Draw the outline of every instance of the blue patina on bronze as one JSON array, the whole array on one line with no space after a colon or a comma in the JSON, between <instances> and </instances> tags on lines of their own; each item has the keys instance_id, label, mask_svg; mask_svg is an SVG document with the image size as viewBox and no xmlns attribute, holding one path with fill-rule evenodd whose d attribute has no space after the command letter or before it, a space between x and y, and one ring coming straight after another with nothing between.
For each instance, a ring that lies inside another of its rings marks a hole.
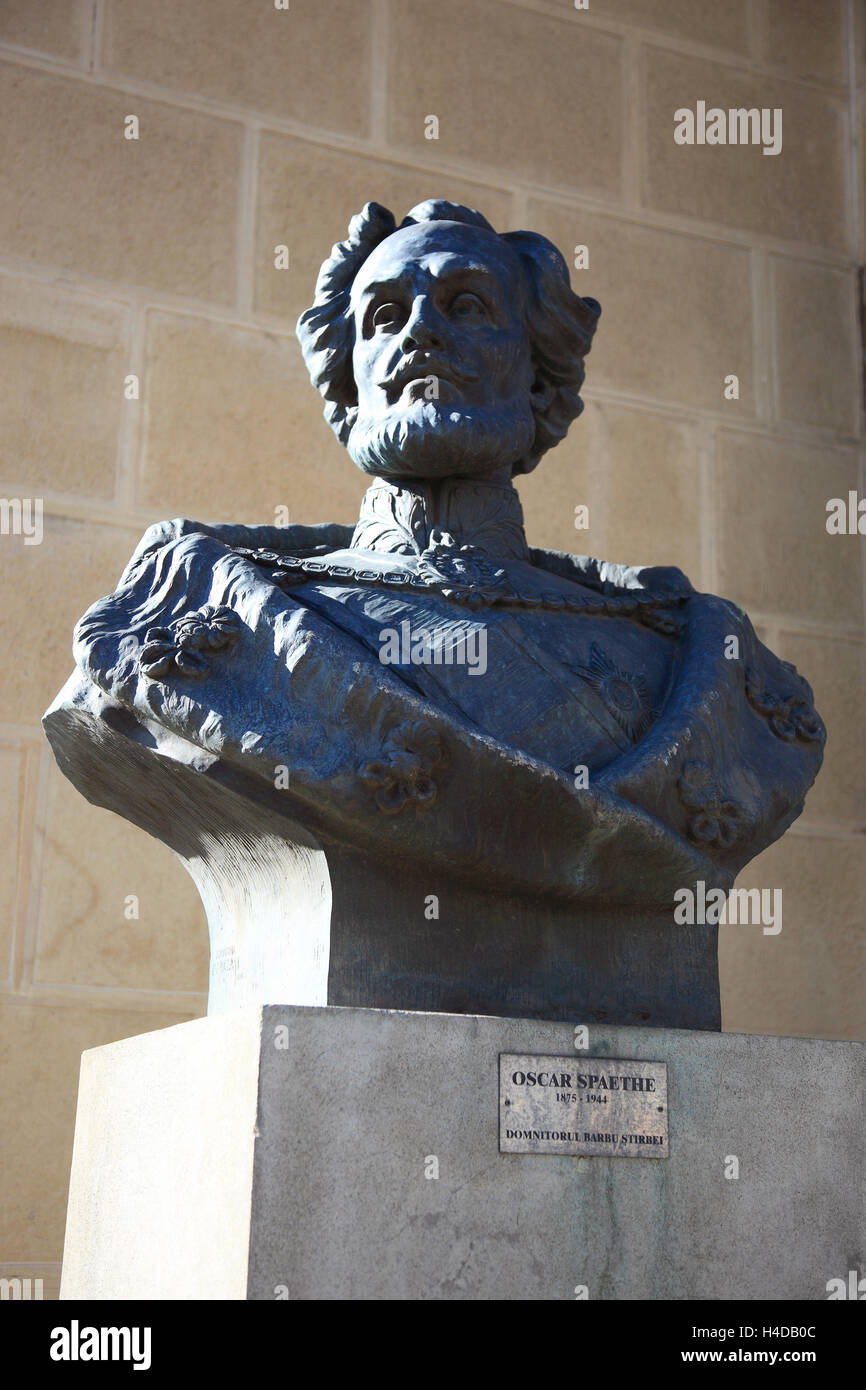
<instances>
[{"instance_id":1,"label":"blue patina on bronze","mask_svg":"<svg viewBox=\"0 0 866 1390\"><path fill-rule=\"evenodd\" d=\"M548 240L525 231L498 235L477 211L434 200L416 207L398 228L387 210L369 203L322 268L313 305L298 321L299 341L330 426L371 481L357 524L273 527L174 521L149 528L114 592L91 608L75 629L76 672L44 719L58 762L84 794L144 827L180 854L202 890L212 937L211 1009L255 1002L338 1004L704 1028L720 1027L716 924L676 925L673 896L684 888L729 889L738 871L794 821L821 763L825 734L807 683L759 642L746 615L726 600L697 593L678 569L619 565L529 547L513 477L533 469L580 413L584 368L601 307L572 293L565 261ZM397 656L383 657L386 632Z\"/></svg>"}]
</instances>

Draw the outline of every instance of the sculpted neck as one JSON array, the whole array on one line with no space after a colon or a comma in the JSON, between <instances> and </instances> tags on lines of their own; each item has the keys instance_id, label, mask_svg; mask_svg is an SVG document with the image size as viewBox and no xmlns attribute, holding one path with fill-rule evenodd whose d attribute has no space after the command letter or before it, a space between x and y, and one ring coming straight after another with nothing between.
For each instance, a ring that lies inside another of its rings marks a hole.
<instances>
[{"instance_id":1,"label":"sculpted neck","mask_svg":"<svg viewBox=\"0 0 866 1390\"><path fill-rule=\"evenodd\" d=\"M494 479L460 477L426 480L391 480L377 477L365 494L351 545L355 549L397 554L419 555L432 544L472 545L495 557L528 559L528 552L519 497L508 477Z\"/></svg>"}]
</instances>

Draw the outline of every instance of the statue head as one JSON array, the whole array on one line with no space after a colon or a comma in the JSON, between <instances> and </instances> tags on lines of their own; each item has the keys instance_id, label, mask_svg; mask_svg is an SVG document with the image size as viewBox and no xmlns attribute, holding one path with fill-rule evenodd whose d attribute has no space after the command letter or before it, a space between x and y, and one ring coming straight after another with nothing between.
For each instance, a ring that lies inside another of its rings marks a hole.
<instances>
[{"instance_id":1,"label":"statue head","mask_svg":"<svg viewBox=\"0 0 866 1390\"><path fill-rule=\"evenodd\" d=\"M320 271L313 306L301 315L296 329L311 379L325 400L325 417L360 469L373 474L407 478L530 472L546 450L558 443L581 411L584 364L600 312L597 301L573 294L564 258L546 238L525 231L497 234L481 214L461 205L432 199L411 210L398 229L391 212L371 202L351 222L347 241L337 244Z\"/></svg>"}]
</instances>

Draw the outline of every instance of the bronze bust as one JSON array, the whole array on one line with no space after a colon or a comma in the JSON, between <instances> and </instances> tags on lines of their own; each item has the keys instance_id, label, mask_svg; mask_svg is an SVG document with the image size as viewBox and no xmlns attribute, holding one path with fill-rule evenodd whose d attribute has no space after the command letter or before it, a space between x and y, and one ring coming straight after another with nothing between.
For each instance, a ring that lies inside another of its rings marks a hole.
<instances>
[{"instance_id":1,"label":"bronze bust","mask_svg":"<svg viewBox=\"0 0 866 1390\"><path fill-rule=\"evenodd\" d=\"M373 478L356 525L253 527L174 521L149 528L113 594L94 605L75 629L76 672L44 719L60 766L88 798L129 818L174 848L197 880L208 912L212 944L211 1009L247 1002L338 1004L704 1028L720 1028L716 922L677 925L673 900L682 888L730 889L737 872L796 818L820 765L825 734L806 683L759 642L746 615L725 600L696 593L680 570L623 566L529 547L512 478L535 467L581 412L580 389L601 306L572 292L565 260L547 239L525 231L499 235L477 211L436 200L417 206L398 227L389 211L369 203L321 269L313 306L299 319L298 336L328 421L356 464Z\"/></svg>"}]
</instances>

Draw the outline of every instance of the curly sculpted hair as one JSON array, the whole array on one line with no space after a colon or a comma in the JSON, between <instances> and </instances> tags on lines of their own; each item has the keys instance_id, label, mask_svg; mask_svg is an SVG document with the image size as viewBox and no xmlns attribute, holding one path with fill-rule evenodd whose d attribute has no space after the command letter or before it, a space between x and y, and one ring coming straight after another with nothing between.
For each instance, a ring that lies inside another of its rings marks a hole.
<instances>
[{"instance_id":1,"label":"curly sculpted hair","mask_svg":"<svg viewBox=\"0 0 866 1390\"><path fill-rule=\"evenodd\" d=\"M527 456L515 466L514 472L530 472L546 451L561 441L584 407L579 393L585 378L584 358L588 354L602 307L593 298L577 296L571 289L566 261L554 245L542 236L524 230L499 234L517 255L524 276L526 326L535 376L547 389L543 394L547 404L536 410L536 436ZM342 444L346 445L358 415L357 390L353 375L354 322L350 310L350 294L357 272L377 246L398 229L392 212L371 201L351 220L347 240L336 244L320 269L313 305L298 318L297 335L312 382L325 400L324 416ZM404 227L430 221L455 222L497 233L478 211L442 200L428 200L414 207L399 226Z\"/></svg>"}]
</instances>

